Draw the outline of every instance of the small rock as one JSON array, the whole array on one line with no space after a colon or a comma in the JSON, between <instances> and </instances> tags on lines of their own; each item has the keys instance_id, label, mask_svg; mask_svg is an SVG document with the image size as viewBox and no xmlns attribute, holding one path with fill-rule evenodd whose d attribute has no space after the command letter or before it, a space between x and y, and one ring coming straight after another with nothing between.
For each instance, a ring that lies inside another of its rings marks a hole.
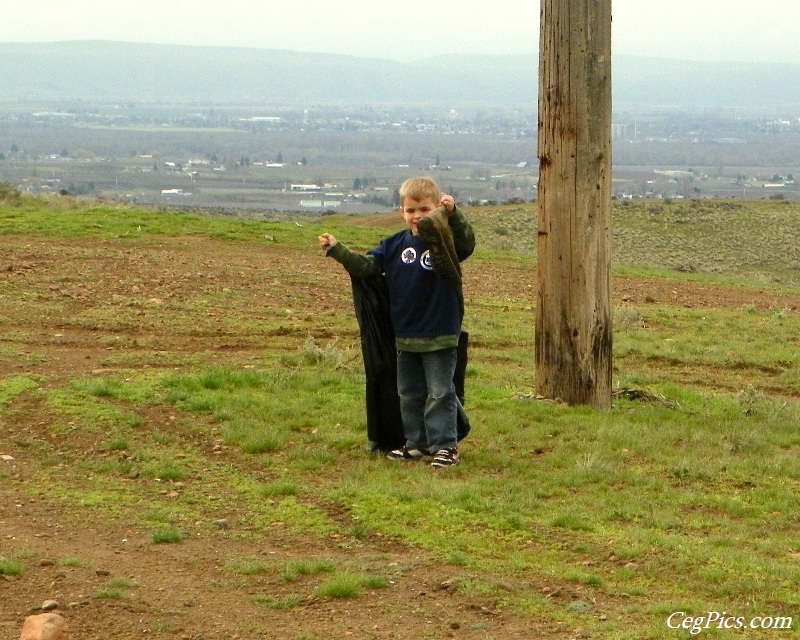
<instances>
[{"instance_id":1,"label":"small rock","mask_svg":"<svg viewBox=\"0 0 800 640\"><path fill-rule=\"evenodd\" d=\"M42 559L39 564L41 567L45 567L54 566L55 564L56 563L52 560L48 559Z\"/></svg>"},{"instance_id":2,"label":"small rock","mask_svg":"<svg viewBox=\"0 0 800 640\"><path fill-rule=\"evenodd\" d=\"M21 631L20 640L67 640L68 636L68 627L66 622L63 617L55 613L43 613L36 615L28 616L25 620Z\"/></svg>"},{"instance_id":3,"label":"small rock","mask_svg":"<svg viewBox=\"0 0 800 640\"><path fill-rule=\"evenodd\" d=\"M41 606L41 610L46 611L51 611L56 609L59 607L59 603L54 600L45 600Z\"/></svg>"},{"instance_id":4,"label":"small rock","mask_svg":"<svg viewBox=\"0 0 800 640\"><path fill-rule=\"evenodd\" d=\"M105 577L110 576L111 572L107 570L98 569L95 572L98 577Z\"/></svg>"},{"instance_id":5,"label":"small rock","mask_svg":"<svg viewBox=\"0 0 800 640\"><path fill-rule=\"evenodd\" d=\"M228 528L230 522L226 519L218 519L213 522L214 525L219 528Z\"/></svg>"}]
</instances>

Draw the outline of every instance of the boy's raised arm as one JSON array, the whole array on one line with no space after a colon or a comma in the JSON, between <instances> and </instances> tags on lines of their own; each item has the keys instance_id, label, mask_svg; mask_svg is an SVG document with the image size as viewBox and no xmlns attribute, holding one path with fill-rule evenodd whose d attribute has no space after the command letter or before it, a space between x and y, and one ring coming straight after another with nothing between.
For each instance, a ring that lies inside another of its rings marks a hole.
<instances>
[{"instance_id":1,"label":"boy's raised arm","mask_svg":"<svg viewBox=\"0 0 800 640\"><path fill-rule=\"evenodd\" d=\"M324 233L318 237L320 247L325 251L325 255L332 258L344 266L346 271L355 277L360 278L367 277L373 275L378 275L382 272L381 268L376 260L373 256L358 254L339 242L332 234Z\"/></svg>"},{"instance_id":2,"label":"boy's raised arm","mask_svg":"<svg viewBox=\"0 0 800 640\"><path fill-rule=\"evenodd\" d=\"M465 260L473 253L476 242L473 228L458 206L454 204L453 209L449 216L448 221L453 237L453 242L459 262Z\"/></svg>"}]
</instances>

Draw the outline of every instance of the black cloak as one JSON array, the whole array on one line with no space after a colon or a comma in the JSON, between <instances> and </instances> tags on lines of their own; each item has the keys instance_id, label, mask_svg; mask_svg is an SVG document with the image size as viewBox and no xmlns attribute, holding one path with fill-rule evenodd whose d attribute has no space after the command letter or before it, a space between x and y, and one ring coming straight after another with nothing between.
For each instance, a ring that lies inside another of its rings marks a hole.
<instances>
[{"instance_id":1,"label":"black cloak","mask_svg":"<svg viewBox=\"0 0 800 640\"><path fill-rule=\"evenodd\" d=\"M355 312L360 331L361 345L366 381L366 406L368 446L371 451L387 451L403 447L405 443L397 387L397 353L394 333L390 322L388 292L385 278L381 275L362 278L351 277ZM463 331L459 337L454 382L459 403L458 412L458 440L464 439L470 430L470 423L463 407L465 398L464 382L467 363L468 333Z\"/></svg>"}]
</instances>

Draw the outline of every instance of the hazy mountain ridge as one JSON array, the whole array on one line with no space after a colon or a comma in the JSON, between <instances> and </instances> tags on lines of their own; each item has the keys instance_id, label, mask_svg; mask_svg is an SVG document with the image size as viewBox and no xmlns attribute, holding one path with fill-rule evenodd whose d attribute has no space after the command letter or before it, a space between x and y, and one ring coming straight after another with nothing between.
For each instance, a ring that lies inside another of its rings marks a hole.
<instances>
[{"instance_id":1,"label":"hazy mountain ridge","mask_svg":"<svg viewBox=\"0 0 800 640\"><path fill-rule=\"evenodd\" d=\"M260 101L266 104L331 103L368 104L444 104L450 106L524 106L537 104L537 59L536 55L441 55L413 64L383 59L251 48L181 46L100 41L41 43L0 43L0 100L54 100L63 99L110 100L168 100L194 102ZM696 62L615 55L612 72L615 106L648 105L738 107L800 107L800 64Z\"/></svg>"}]
</instances>

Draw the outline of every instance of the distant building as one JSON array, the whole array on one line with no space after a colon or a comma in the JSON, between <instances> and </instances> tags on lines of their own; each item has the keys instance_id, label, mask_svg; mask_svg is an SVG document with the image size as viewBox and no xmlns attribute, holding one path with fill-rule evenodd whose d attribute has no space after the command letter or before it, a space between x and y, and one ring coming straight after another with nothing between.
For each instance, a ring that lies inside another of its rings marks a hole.
<instances>
[{"instance_id":1,"label":"distant building","mask_svg":"<svg viewBox=\"0 0 800 640\"><path fill-rule=\"evenodd\" d=\"M612 138L617 140L622 139L628 139L629 137L628 131L630 125L621 123L614 123L611 128L612 130Z\"/></svg>"},{"instance_id":2,"label":"distant building","mask_svg":"<svg viewBox=\"0 0 800 640\"><path fill-rule=\"evenodd\" d=\"M675 170L654 170L654 173L666 176L675 179L691 179L695 176L691 171Z\"/></svg>"},{"instance_id":3,"label":"distant building","mask_svg":"<svg viewBox=\"0 0 800 640\"><path fill-rule=\"evenodd\" d=\"M321 187L315 184L290 184L290 190L293 191L309 192L320 191Z\"/></svg>"},{"instance_id":4,"label":"distant building","mask_svg":"<svg viewBox=\"0 0 800 640\"><path fill-rule=\"evenodd\" d=\"M259 122L278 123L282 122L282 118L278 116L255 116L248 118L240 118L240 121L249 122Z\"/></svg>"}]
</instances>

